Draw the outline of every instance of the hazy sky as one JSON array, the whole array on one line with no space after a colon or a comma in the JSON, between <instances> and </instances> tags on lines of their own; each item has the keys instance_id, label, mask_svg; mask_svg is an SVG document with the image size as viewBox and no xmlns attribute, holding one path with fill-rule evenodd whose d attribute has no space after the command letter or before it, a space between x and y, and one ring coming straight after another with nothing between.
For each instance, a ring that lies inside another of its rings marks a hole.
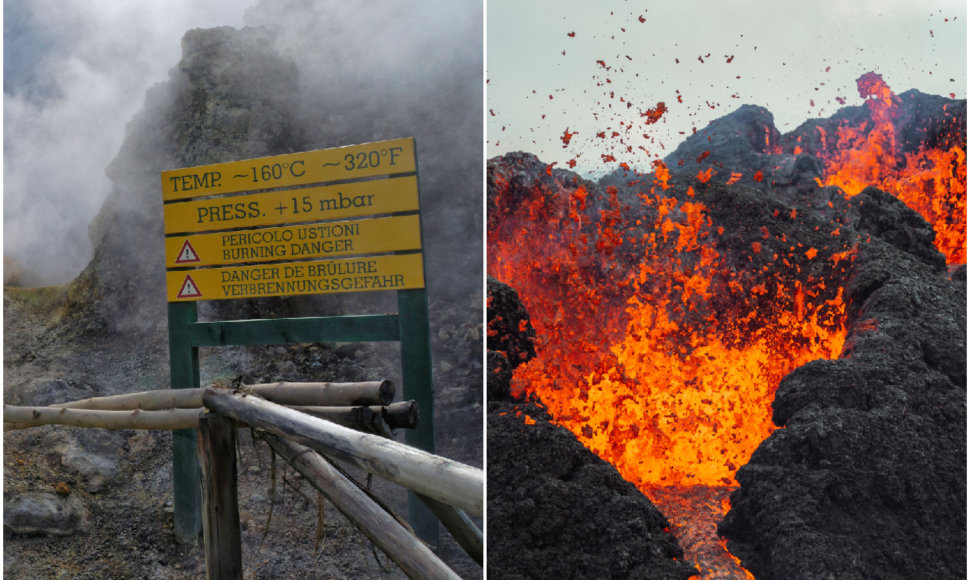
<instances>
[{"instance_id":1,"label":"hazy sky","mask_svg":"<svg viewBox=\"0 0 970 580\"><path fill-rule=\"evenodd\" d=\"M783 134L809 118L831 116L840 106L861 104L854 80L867 71L878 71L897 94L914 87L927 93L966 99L967 39L967 5L965 0L890 0L847 2L840 0L746 0L722 2L707 0L589 2L580 0L489 0L487 4L488 157L519 149L537 154L543 160L565 166L575 158L578 170L604 172L624 161L644 169L652 158L667 156L687 135L746 103L768 107ZM655 124L647 124L660 101L668 109ZM617 162L605 162L602 155L613 155ZM572 135L567 146L563 138L567 129Z\"/></svg>"},{"instance_id":2,"label":"hazy sky","mask_svg":"<svg viewBox=\"0 0 970 580\"><path fill-rule=\"evenodd\" d=\"M241 27L248 2L235 0L140 0L136 3L123 0L4 0L4 109L3 220L4 256L17 260L27 268L43 273L42 284L68 281L87 264L92 252L86 230L111 188L103 170L120 150L125 125L142 106L147 88L167 79L167 72L177 64L181 55L180 39L191 28L225 25Z\"/></svg>"}]
</instances>

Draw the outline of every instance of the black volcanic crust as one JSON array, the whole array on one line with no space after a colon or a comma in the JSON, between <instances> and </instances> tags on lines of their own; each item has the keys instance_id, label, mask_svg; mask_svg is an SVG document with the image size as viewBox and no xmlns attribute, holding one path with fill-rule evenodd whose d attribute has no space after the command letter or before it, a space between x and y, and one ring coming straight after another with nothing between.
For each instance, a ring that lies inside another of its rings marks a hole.
<instances>
[{"instance_id":1,"label":"black volcanic crust","mask_svg":"<svg viewBox=\"0 0 970 580\"><path fill-rule=\"evenodd\" d=\"M544 412L530 403L489 402L487 422L488 472L488 576L510 580L530 578L646 578L662 580L684 580L697 572L691 565L681 560L682 553L674 537L663 530L669 525L665 518L634 485L622 479L614 468L583 447L572 433L542 419ZM538 419L532 426L525 423L525 415Z\"/></svg>"},{"instance_id":2,"label":"black volcanic crust","mask_svg":"<svg viewBox=\"0 0 970 580\"><path fill-rule=\"evenodd\" d=\"M535 357L534 339L535 333L528 314L515 290L509 286L489 276L487 280L487 311L488 329L487 346L490 351L500 351L505 353L512 368Z\"/></svg>"}]
</instances>

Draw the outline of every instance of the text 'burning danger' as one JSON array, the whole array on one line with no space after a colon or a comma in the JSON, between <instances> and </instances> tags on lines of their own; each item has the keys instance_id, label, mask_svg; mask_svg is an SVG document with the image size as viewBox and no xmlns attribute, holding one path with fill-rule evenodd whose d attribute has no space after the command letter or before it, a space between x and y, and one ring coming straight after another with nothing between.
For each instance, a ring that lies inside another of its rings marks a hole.
<instances>
[{"instance_id":1,"label":"text 'burning danger'","mask_svg":"<svg viewBox=\"0 0 970 580\"><path fill-rule=\"evenodd\" d=\"M185 237L171 237L166 240L167 267L223 265L367 254L421 249L420 222L418 215L407 215L359 220L204 234Z\"/></svg>"}]
</instances>

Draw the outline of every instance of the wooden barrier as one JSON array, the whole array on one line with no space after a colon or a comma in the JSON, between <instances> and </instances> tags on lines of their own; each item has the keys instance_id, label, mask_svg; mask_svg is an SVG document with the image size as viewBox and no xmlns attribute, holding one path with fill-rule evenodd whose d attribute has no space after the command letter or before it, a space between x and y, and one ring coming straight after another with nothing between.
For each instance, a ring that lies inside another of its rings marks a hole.
<instances>
[{"instance_id":1,"label":"wooden barrier","mask_svg":"<svg viewBox=\"0 0 970 580\"><path fill-rule=\"evenodd\" d=\"M254 397L210 386L204 391L203 400L207 408L282 437L296 441L322 453L354 464L368 471L425 496L460 508L475 516L483 516L483 471L400 443L372 435L356 432L345 427Z\"/></svg>"},{"instance_id":2,"label":"wooden barrier","mask_svg":"<svg viewBox=\"0 0 970 580\"><path fill-rule=\"evenodd\" d=\"M389 405L395 396L395 386L390 380L349 383L300 383L282 382L270 384L246 385L244 390L276 403L285 405L324 406ZM201 408L203 388L167 389L85 399L50 406L55 407L110 410L152 410L176 408Z\"/></svg>"},{"instance_id":3,"label":"wooden barrier","mask_svg":"<svg viewBox=\"0 0 970 580\"><path fill-rule=\"evenodd\" d=\"M281 457L288 462L322 493L376 545L380 548L412 578L459 578L427 546L406 529L393 517L381 508L368 496L313 450L288 440L265 433L261 435Z\"/></svg>"},{"instance_id":4,"label":"wooden barrier","mask_svg":"<svg viewBox=\"0 0 970 580\"><path fill-rule=\"evenodd\" d=\"M202 530L205 545L207 574L210 579L242 579L241 544L236 486L235 428L249 426L264 430L257 434L309 481L412 578L458 578L433 552L394 516L327 461L324 456L342 459L405 487L426 504L467 553L481 565L483 561L482 533L463 511L481 517L483 509L483 471L397 442L389 426L413 428L417 423L417 405L413 400L390 404L394 386L387 381L364 383L278 383L246 387L240 392L218 387L146 392L88 399L44 407L4 406L4 430L19 429L48 424L115 429L197 429L196 447L201 473Z\"/></svg>"}]
</instances>

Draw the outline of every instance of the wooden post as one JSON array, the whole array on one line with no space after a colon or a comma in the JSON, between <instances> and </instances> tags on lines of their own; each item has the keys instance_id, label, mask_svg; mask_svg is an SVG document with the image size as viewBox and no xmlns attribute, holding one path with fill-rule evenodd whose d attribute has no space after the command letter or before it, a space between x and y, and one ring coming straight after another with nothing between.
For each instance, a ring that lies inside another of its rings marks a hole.
<instances>
[{"instance_id":1,"label":"wooden post","mask_svg":"<svg viewBox=\"0 0 970 580\"><path fill-rule=\"evenodd\" d=\"M419 498L427 505L466 553L476 561L479 565L483 565L483 536L481 531L463 511L433 499L417 494Z\"/></svg>"},{"instance_id":2,"label":"wooden post","mask_svg":"<svg viewBox=\"0 0 970 580\"><path fill-rule=\"evenodd\" d=\"M262 437L285 459L319 490L375 544L400 566L410 578L447 579L459 579L457 575L449 568L424 544L409 532L391 515L380 507L369 497L313 450L288 440L263 432Z\"/></svg>"},{"instance_id":3,"label":"wooden post","mask_svg":"<svg viewBox=\"0 0 970 580\"><path fill-rule=\"evenodd\" d=\"M204 391L203 399L206 406L214 412L230 416L251 426L301 443L322 453L351 463L411 490L462 509L475 516L483 516L483 496L484 480L482 470L381 437L356 431L256 397L237 394L225 389L210 387Z\"/></svg>"},{"instance_id":4,"label":"wooden post","mask_svg":"<svg viewBox=\"0 0 970 580\"><path fill-rule=\"evenodd\" d=\"M235 449L235 425L231 418L215 414L205 414L198 419L198 455L200 459L202 483L203 533L207 575L209 580L242 580L242 572L240 521L237 498L237 471Z\"/></svg>"}]
</instances>

